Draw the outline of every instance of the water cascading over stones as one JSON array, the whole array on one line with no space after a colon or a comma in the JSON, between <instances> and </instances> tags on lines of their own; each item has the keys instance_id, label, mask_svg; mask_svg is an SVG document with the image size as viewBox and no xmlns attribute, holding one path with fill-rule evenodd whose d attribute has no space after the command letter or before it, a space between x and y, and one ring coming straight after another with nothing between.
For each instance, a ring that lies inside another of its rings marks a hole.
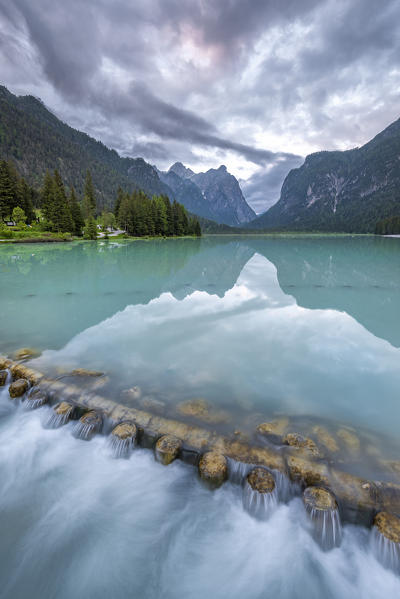
<instances>
[{"instance_id":1,"label":"water cascading over stones","mask_svg":"<svg viewBox=\"0 0 400 599\"><path fill-rule=\"evenodd\" d=\"M261 519L266 519L278 503L278 495L274 477L267 469L260 467L256 467L248 474L244 482L243 497L243 507L252 515Z\"/></svg>"},{"instance_id":2,"label":"water cascading over stones","mask_svg":"<svg viewBox=\"0 0 400 599\"><path fill-rule=\"evenodd\" d=\"M328 550L340 545L342 534L340 517L337 503L335 498L331 492L321 487L307 487L303 494L303 501L312 524L312 535L324 550Z\"/></svg>"},{"instance_id":3,"label":"water cascading over stones","mask_svg":"<svg viewBox=\"0 0 400 599\"><path fill-rule=\"evenodd\" d=\"M400 518L387 512L380 512L375 516L372 534L372 549L377 559L381 562L384 567L389 568L400 575Z\"/></svg>"}]
</instances>

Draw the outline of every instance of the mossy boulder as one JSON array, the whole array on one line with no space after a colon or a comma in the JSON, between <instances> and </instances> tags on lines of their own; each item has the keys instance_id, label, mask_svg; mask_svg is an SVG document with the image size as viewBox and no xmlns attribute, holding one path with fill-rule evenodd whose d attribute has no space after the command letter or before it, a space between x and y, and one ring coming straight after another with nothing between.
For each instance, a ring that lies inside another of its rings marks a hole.
<instances>
[{"instance_id":1,"label":"mossy boulder","mask_svg":"<svg viewBox=\"0 0 400 599\"><path fill-rule=\"evenodd\" d=\"M168 465L177 458L180 452L182 445L182 441L176 437L172 435L167 435L162 436L156 443L155 448L155 455L157 460L164 465Z\"/></svg>"},{"instance_id":2,"label":"mossy boulder","mask_svg":"<svg viewBox=\"0 0 400 599\"><path fill-rule=\"evenodd\" d=\"M10 384L9 389L9 394L12 399L17 398L22 396L25 394L29 387L29 383L26 379L20 378Z\"/></svg>"},{"instance_id":3,"label":"mossy boulder","mask_svg":"<svg viewBox=\"0 0 400 599\"><path fill-rule=\"evenodd\" d=\"M336 432L337 436L343 444L344 449L351 454L358 454L360 450L360 441L355 433L346 428L341 428Z\"/></svg>"},{"instance_id":4,"label":"mossy boulder","mask_svg":"<svg viewBox=\"0 0 400 599\"><path fill-rule=\"evenodd\" d=\"M304 452L308 452L314 457L320 458L323 457L322 454L313 440L298 433L290 433L285 436L283 440L286 445L299 449L303 450Z\"/></svg>"},{"instance_id":5,"label":"mossy boulder","mask_svg":"<svg viewBox=\"0 0 400 599\"><path fill-rule=\"evenodd\" d=\"M34 348L25 347L19 349L14 352L13 357L16 360L20 361L32 359L40 356L41 354L42 353L38 350Z\"/></svg>"},{"instance_id":6,"label":"mossy boulder","mask_svg":"<svg viewBox=\"0 0 400 599\"><path fill-rule=\"evenodd\" d=\"M337 442L333 436L325 427L319 425L315 425L312 430L313 434L316 436L318 443L322 445L327 449L329 453L334 454L339 451L339 446Z\"/></svg>"},{"instance_id":7,"label":"mossy boulder","mask_svg":"<svg viewBox=\"0 0 400 599\"><path fill-rule=\"evenodd\" d=\"M137 430L136 425L132 422L124 422L119 424L113 429L111 434L121 440L125 440L130 439L135 440L137 435Z\"/></svg>"},{"instance_id":8,"label":"mossy boulder","mask_svg":"<svg viewBox=\"0 0 400 599\"><path fill-rule=\"evenodd\" d=\"M231 419L229 414L222 410L217 409L204 399L200 398L198 399L193 399L182 402L177 406L177 411L184 416L191 417L200 421L212 424L226 423Z\"/></svg>"},{"instance_id":9,"label":"mossy boulder","mask_svg":"<svg viewBox=\"0 0 400 599\"><path fill-rule=\"evenodd\" d=\"M258 425L255 431L260 435L275 443L282 443L284 435L287 429L289 422L288 418L280 418L268 422L264 422Z\"/></svg>"},{"instance_id":10,"label":"mossy boulder","mask_svg":"<svg viewBox=\"0 0 400 599\"><path fill-rule=\"evenodd\" d=\"M387 539L393 543L400 544L400 518L390 513L386 512L379 512L375 517L374 521L374 525L377 530Z\"/></svg>"},{"instance_id":11,"label":"mossy boulder","mask_svg":"<svg viewBox=\"0 0 400 599\"><path fill-rule=\"evenodd\" d=\"M324 488L323 487L307 487L303 494L303 500L306 507L310 510L317 510L326 511L338 509L338 505L334 496L331 492Z\"/></svg>"},{"instance_id":12,"label":"mossy boulder","mask_svg":"<svg viewBox=\"0 0 400 599\"><path fill-rule=\"evenodd\" d=\"M246 479L252 490L262 494L271 493L275 490L275 482L274 478L271 473L267 470L261 467L256 467L249 473Z\"/></svg>"},{"instance_id":13,"label":"mossy boulder","mask_svg":"<svg viewBox=\"0 0 400 599\"><path fill-rule=\"evenodd\" d=\"M211 488L219 488L227 478L228 474L228 468L227 461L224 455L216 452L206 452L201 458L199 464L199 472L201 479L207 483Z\"/></svg>"},{"instance_id":14,"label":"mossy boulder","mask_svg":"<svg viewBox=\"0 0 400 599\"><path fill-rule=\"evenodd\" d=\"M7 380L8 375L8 371L6 370L0 370L0 387L5 385Z\"/></svg>"}]
</instances>

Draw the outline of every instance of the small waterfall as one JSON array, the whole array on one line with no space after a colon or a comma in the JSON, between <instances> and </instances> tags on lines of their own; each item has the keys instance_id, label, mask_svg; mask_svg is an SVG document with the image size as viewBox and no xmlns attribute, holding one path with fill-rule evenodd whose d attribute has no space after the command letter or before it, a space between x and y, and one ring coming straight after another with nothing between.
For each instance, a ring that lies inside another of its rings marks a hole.
<instances>
[{"instance_id":1,"label":"small waterfall","mask_svg":"<svg viewBox=\"0 0 400 599\"><path fill-rule=\"evenodd\" d=\"M33 387L28 391L24 406L28 409L36 409L42 406L47 403L48 399L46 393L42 391L39 387Z\"/></svg>"},{"instance_id":2,"label":"small waterfall","mask_svg":"<svg viewBox=\"0 0 400 599\"><path fill-rule=\"evenodd\" d=\"M55 429L64 426L70 419L72 415L74 408L71 404L67 404L66 402L62 402L54 407L44 425L45 428Z\"/></svg>"},{"instance_id":3,"label":"small waterfall","mask_svg":"<svg viewBox=\"0 0 400 599\"><path fill-rule=\"evenodd\" d=\"M237 461L231 458L227 458L228 464L228 477L231 482L235 484L242 484L244 479L247 475L255 466L254 464L250 464Z\"/></svg>"},{"instance_id":4,"label":"small waterfall","mask_svg":"<svg viewBox=\"0 0 400 599\"><path fill-rule=\"evenodd\" d=\"M128 459L134 447L134 439L131 437L124 439L112 434L108 438L109 448L110 446L113 457L118 458L123 458Z\"/></svg>"},{"instance_id":5,"label":"small waterfall","mask_svg":"<svg viewBox=\"0 0 400 599\"><path fill-rule=\"evenodd\" d=\"M387 538L374 527L371 534L371 545L373 553L378 561L386 568L390 569L400 575L400 543L393 542Z\"/></svg>"},{"instance_id":6,"label":"small waterfall","mask_svg":"<svg viewBox=\"0 0 400 599\"><path fill-rule=\"evenodd\" d=\"M289 502L292 498L300 494L300 488L299 484L291 481L287 475L277 470L274 470L273 473L276 485L278 497L280 502L285 503Z\"/></svg>"},{"instance_id":7,"label":"small waterfall","mask_svg":"<svg viewBox=\"0 0 400 599\"><path fill-rule=\"evenodd\" d=\"M102 424L102 419L101 415L93 411L92 412L88 412L82 416L78 422L75 425L73 433L75 437L84 440L90 440L95 434L101 430Z\"/></svg>"},{"instance_id":8,"label":"small waterfall","mask_svg":"<svg viewBox=\"0 0 400 599\"><path fill-rule=\"evenodd\" d=\"M312 534L314 538L324 550L328 550L340 545L342 537L342 527L337 503L332 493L323 488L315 487L309 487L304 491L303 498L306 511L310 518L312 526Z\"/></svg>"},{"instance_id":9,"label":"small waterfall","mask_svg":"<svg viewBox=\"0 0 400 599\"><path fill-rule=\"evenodd\" d=\"M244 484L243 493L243 508L253 516L260 519L267 519L272 511L278 504L278 494L276 486L272 492L266 493L261 493L258 491L253 489L246 479Z\"/></svg>"}]
</instances>

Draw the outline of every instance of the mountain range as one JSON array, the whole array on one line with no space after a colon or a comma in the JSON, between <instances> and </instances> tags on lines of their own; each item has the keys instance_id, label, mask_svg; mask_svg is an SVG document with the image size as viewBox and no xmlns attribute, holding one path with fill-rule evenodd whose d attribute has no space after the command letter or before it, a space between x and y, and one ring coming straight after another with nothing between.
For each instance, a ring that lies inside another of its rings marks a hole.
<instances>
[{"instance_id":1,"label":"mountain range","mask_svg":"<svg viewBox=\"0 0 400 599\"><path fill-rule=\"evenodd\" d=\"M161 180L172 189L177 200L181 203L190 211L203 217L213 220L218 223L238 226L251 221L257 216L246 202L237 179L227 171L226 165L222 165L217 169L210 169L206 172L196 173L179 162L175 162L167 172L158 171Z\"/></svg>"},{"instance_id":2,"label":"mountain range","mask_svg":"<svg viewBox=\"0 0 400 599\"><path fill-rule=\"evenodd\" d=\"M400 216L400 118L362 147L346 151L323 151L307 156L303 165L290 171L284 181L279 201L263 214L250 223L251 228L265 229L310 230L344 232L374 232L377 222L388 217Z\"/></svg>"},{"instance_id":3,"label":"mountain range","mask_svg":"<svg viewBox=\"0 0 400 599\"><path fill-rule=\"evenodd\" d=\"M245 201L238 182L224 167L197 174L177 162L167 173L162 173L141 158L122 157L114 150L109 149L102 143L62 122L38 99L33 96L17 96L8 91L4 86L0 86L0 158L12 160L20 174L34 187L40 188L46 170L58 169L64 182L70 186L74 186L78 194L82 196L86 171L90 169L94 185L98 209L112 208L119 185L125 190L142 189L150 196L163 194L183 204L189 211L222 224L237 225L252 220L256 215Z\"/></svg>"}]
</instances>

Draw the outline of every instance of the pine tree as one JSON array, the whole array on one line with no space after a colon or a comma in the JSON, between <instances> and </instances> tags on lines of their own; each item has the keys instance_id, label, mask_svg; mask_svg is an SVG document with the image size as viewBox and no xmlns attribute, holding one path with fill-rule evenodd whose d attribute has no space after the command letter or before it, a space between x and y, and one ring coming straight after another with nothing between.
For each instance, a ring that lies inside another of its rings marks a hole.
<instances>
[{"instance_id":1,"label":"pine tree","mask_svg":"<svg viewBox=\"0 0 400 599\"><path fill-rule=\"evenodd\" d=\"M50 223L53 211L54 196L54 192L53 179L49 171L46 171L43 186L41 192L41 210L43 218L46 222Z\"/></svg>"},{"instance_id":2,"label":"pine tree","mask_svg":"<svg viewBox=\"0 0 400 599\"><path fill-rule=\"evenodd\" d=\"M56 169L54 172L53 187L53 202L51 214L51 222L53 226L53 230L59 232L73 232L74 226L63 183L59 173Z\"/></svg>"},{"instance_id":3,"label":"pine tree","mask_svg":"<svg viewBox=\"0 0 400 599\"><path fill-rule=\"evenodd\" d=\"M124 193L121 187L119 186L117 191L117 195L114 207L114 213L117 220L118 221L119 210L122 200L124 196Z\"/></svg>"},{"instance_id":4,"label":"pine tree","mask_svg":"<svg viewBox=\"0 0 400 599\"><path fill-rule=\"evenodd\" d=\"M94 217L96 210L96 201L94 189L91 174L89 169L86 174L83 203L83 214L86 219L90 219L90 217Z\"/></svg>"},{"instance_id":5,"label":"pine tree","mask_svg":"<svg viewBox=\"0 0 400 599\"><path fill-rule=\"evenodd\" d=\"M35 218L32 199L32 190L27 183L23 177L17 182L17 188L18 204L23 210L26 216L26 220L27 224L31 224L31 223Z\"/></svg>"},{"instance_id":6,"label":"pine tree","mask_svg":"<svg viewBox=\"0 0 400 599\"><path fill-rule=\"evenodd\" d=\"M74 188L72 187L70 192L69 201L69 205L71 213L73 225L73 234L77 236L82 236L82 230L85 225L80 206L77 200Z\"/></svg>"},{"instance_id":7,"label":"pine tree","mask_svg":"<svg viewBox=\"0 0 400 599\"><path fill-rule=\"evenodd\" d=\"M86 224L85 231L85 238L91 240L97 240L97 228L96 223L93 217L90 217L87 222Z\"/></svg>"},{"instance_id":8,"label":"pine tree","mask_svg":"<svg viewBox=\"0 0 400 599\"><path fill-rule=\"evenodd\" d=\"M15 181L10 171L9 164L4 159L0 163L0 216L3 220L11 216L13 208L16 207L16 192Z\"/></svg>"}]
</instances>

